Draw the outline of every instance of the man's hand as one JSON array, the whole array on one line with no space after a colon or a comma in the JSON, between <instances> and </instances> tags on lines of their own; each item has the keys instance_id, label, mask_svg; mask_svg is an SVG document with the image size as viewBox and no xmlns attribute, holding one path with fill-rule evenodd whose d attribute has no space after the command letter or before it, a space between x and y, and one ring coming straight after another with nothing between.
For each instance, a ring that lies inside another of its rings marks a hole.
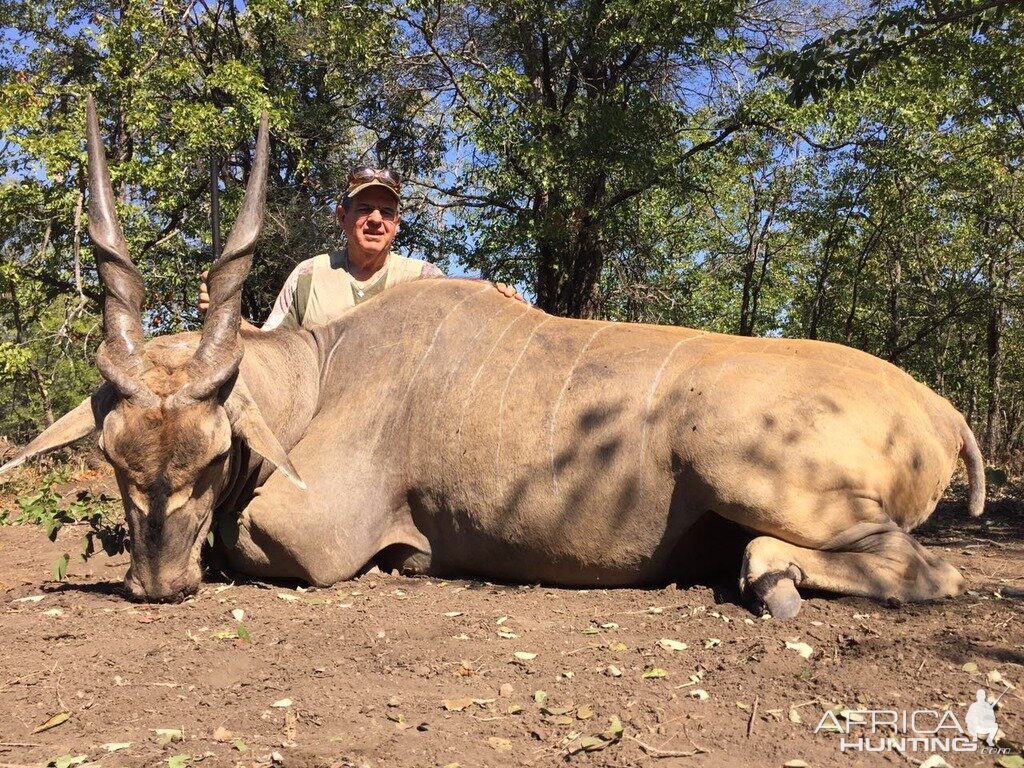
<instances>
[{"instance_id":1,"label":"man's hand","mask_svg":"<svg viewBox=\"0 0 1024 768\"><path fill-rule=\"evenodd\" d=\"M208 270L201 272L201 280L199 288L198 309L200 314L203 315L209 310L210 299L206 280L208 276Z\"/></svg>"},{"instance_id":2,"label":"man's hand","mask_svg":"<svg viewBox=\"0 0 1024 768\"><path fill-rule=\"evenodd\" d=\"M505 296L509 298L514 298L525 303L528 303L524 297L516 290L514 286L510 286L502 282L498 282L494 284L496 289Z\"/></svg>"}]
</instances>

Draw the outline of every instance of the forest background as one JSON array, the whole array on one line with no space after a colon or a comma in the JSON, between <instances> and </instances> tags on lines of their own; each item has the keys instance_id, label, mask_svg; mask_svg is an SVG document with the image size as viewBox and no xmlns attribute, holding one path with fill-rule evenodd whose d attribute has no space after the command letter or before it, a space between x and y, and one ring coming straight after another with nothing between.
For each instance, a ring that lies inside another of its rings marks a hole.
<instances>
[{"instance_id":1,"label":"forest background","mask_svg":"<svg viewBox=\"0 0 1024 768\"><path fill-rule=\"evenodd\" d=\"M1024 76L1021 63L1024 4L1008 0L881 2L610 0L374 0L351 3L318 0L0 0L0 436L20 444L84 398L99 381L92 360L101 335L100 294L85 215L84 95L95 93L126 238L147 283L146 326L153 334L197 328L197 278L211 260L210 159L216 156L224 222L229 226L240 201L259 112L268 110L273 132L267 223L243 298L243 313L260 322L293 264L337 242L331 211L350 167L359 164L397 168L407 179L398 251L435 262L447 271L515 283L544 310L560 315L683 325L738 334L824 339L851 345L891 361L949 398L968 416L992 464L1018 469L1024 459Z\"/></svg>"}]
</instances>

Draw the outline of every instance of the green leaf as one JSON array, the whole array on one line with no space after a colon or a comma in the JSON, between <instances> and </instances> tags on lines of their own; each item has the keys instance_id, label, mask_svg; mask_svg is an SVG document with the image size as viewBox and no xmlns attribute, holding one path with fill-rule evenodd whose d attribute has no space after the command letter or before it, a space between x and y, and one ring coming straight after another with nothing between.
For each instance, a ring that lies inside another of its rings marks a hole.
<instances>
[{"instance_id":1,"label":"green leaf","mask_svg":"<svg viewBox=\"0 0 1024 768\"><path fill-rule=\"evenodd\" d=\"M584 737L581 741L579 746L583 750L589 752L603 750L613 742L605 739L598 735Z\"/></svg>"},{"instance_id":2,"label":"green leaf","mask_svg":"<svg viewBox=\"0 0 1024 768\"><path fill-rule=\"evenodd\" d=\"M66 578L68 565L70 560L69 555L65 553L62 555L54 562L53 571L54 578L58 581L62 581Z\"/></svg>"},{"instance_id":3,"label":"green leaf","mask_svg":"<svg viewBox=\"0 0 1024 768\"><path fill-rule=\"evenodd\" d=\"M187 754L179 754L169 758L167 761L168 768L187 768L191 762L191 756Z\"/></svg>"}]
</instances>

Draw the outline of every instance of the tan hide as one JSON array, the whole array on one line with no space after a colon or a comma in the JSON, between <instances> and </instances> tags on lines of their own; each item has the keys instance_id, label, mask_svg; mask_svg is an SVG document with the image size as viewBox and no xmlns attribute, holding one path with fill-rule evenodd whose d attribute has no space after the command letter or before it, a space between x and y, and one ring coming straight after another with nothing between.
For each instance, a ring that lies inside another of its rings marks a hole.
<instances>
[{"instance_id":1,"label":"tan hide","mask_svg":"<svg viewBox=\"0 0 1024 768\"><path fill-rule=\"evenodd\" d=\"M277 467L296 487L305 491L306 485L292 465L285 450L266 423L259 408L253 400L243 379L237 378L225 403L225 407L232 425L232 432L246 443L257 453Z\"/></svg>"},{"instance_id":2,"label":"tan hide","mask_svg":"<svg viewBox=\"0 0 1024 768\"><path fill-rule=\"evenodd\" d=\"M962 590L962 577L906 536L934 510L961 453L968 463L974 513L980 511L985 489L980 454L964 419L948 402L893 366L857 350L814 341L733 337L687 329L560 319L503 296L487 283L447 280L400 285L313 333L322 367L318 411L288 456L310 487L304 494L279 475L270 478L243 512L235 566L257 575L296 576L321 585L350 577L388 545L403 545L409 568L514 581L597 586L665 582L684 570L695 542L703 553L726 552L719 540L693 541L696 522L709 511L754 536L742 565L742 584L781 616L797 609L796 584L903 601L948 596ZM258 401L271 402L280 385L268 377L260 382L248 349L249 385ZM294 345L295 336L276 331L267 342Z\"/></svg>"}]
</instances>

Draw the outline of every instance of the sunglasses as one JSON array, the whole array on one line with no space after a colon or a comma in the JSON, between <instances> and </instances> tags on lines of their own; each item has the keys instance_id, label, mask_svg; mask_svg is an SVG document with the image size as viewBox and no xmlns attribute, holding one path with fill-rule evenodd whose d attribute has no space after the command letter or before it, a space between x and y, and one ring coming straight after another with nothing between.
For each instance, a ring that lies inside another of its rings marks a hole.
<instances>
[{"instance_id":1,"label":"sunglasses","mask_svg":"<svg viewBox=\"0 0 1024 768\"><path fill-rule=\"evenodd\" d=\"M391 169L376 169L368 167L359 167L352 170L348 177L348 184L349 188L373 181L379 181L392 189L397 193L400 187L402 179L400 173Z\"/></svg>"}]
</instances>

